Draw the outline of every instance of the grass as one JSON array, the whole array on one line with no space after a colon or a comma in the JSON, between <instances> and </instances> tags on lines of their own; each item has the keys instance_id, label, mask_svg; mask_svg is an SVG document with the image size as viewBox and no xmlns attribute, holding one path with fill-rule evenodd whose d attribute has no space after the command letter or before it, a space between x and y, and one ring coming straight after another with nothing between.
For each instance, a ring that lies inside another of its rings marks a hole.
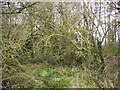
<instances>
[{"instance_id":1,"label":"grass","mask_svg":"<svg viewBox=\"0 0 120 90\"><path fill-rule=\"evenodd\" d=\"M12 83L12 87L29 88L97 88L101 87L105 88L110 87L105 84L103 84L99 82L98 81L96 76L91 76L90 73L92 73L88 70L84 70L80 68L74 67L75 68L65 67L56 67L45 64L38 64L40 65L32 64L26 64L28 65L24 65L21 67L25 70L21 71L13 70L11 76L8 78L10 79ZM97 84L99 83L99 85Z\"/></svg>"}]
</instances>

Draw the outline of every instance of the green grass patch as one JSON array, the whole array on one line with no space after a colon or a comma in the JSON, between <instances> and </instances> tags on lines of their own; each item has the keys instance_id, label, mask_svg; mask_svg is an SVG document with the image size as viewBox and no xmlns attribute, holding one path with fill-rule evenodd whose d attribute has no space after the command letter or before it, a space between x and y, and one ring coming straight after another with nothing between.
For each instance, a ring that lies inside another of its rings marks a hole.
<instances>
[{"instance_id":1,"label":"green grass patch","mask_svg":"<svg viewBox=\"0 0 120 90\"><path fill-rule=\"evenodd\" d=\"M76 68L62 67L52 67L54 66L39 64L41 65L27 64L29 65L25 65L21 68L24 68L24 71L23 72L19 72L15 71L10 80L12 81L12 86L14 87L31 88L98 88L99 86L95 81L95 80L97 81L96 77L90 76L90 72L88 70L84 70L80 68ZM109 86L103 85L100 86L103 87L107 87Z\"/></svg>"}]
</instances>

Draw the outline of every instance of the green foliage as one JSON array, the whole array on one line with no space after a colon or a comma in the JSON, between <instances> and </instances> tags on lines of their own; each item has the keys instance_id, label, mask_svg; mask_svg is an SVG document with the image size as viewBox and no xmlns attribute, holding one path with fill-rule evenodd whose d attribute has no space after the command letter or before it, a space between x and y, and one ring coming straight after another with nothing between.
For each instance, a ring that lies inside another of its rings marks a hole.
<instances>
[{"instance_id":1,"label":"green foliage","mask_svg":"<svg viewBox=\"0 0 120 90\"><path fill-rule=\"evenodd\" d=\"M71 88L69 87L74 88L79 88L84 87L91 88L95 87L93 88L98 88L100 84L101 87L109 87L106 85L104 85L97 80L96 76L90 76L90 72L88 69L87 71L83 70L80 68L74 68L64 67L64 70L63 67L56 67L56 68L52 66L48 65L46 67L46 64L37 65L31 64L26 64L28 65L23 65L22 68L24 68L24 71L19 71L19 72L14 71L14 73L10 72L9 75L9 80L11 81L12 87L17 88L15 87L26 88ZM97 81L99 84L99 85L96 83Z\"/></svg>"},{"instance_id":2,"label":"green foliage","mask_svg":"<svg viewBox=\"0 0 120 90\"><path fill-rule=\"evenodd\" d=\"M42 77L47 79L49 81L45 81L45 85L48 87L56 88L65 87L70 85L69 82L70 81L64 78L63 77L60 73L60 72L54 69L50 68L44 68L42 69L37 69L39 70L35 73L40 77L42 76ZM46 69L47 69L47 70L46 71Z\"/></svg>"},{"instance_id":3,"label":"green foliage","mask_svg":"<svg viewBox=\"0 0 120 90\"><path fill-rule=\"evenodd\" d=\"M110 43L106 43L108 44L102 48L105 49L103 51L105 56L109 56L108 57L113 55L113 56L117 54L118 50L118 45L114 42L108 42Z\"/></svg>"},{"instance_id":4,"label":"green foliage","mask_svg":"<svg viewBox=\"0 0 120 90\"><path fill-rule=\"evenodd\" d=\"M18 88L18 87L23 88L59 88L70 87L74 88L79 87L77 88L109 87L107 80L103 80L105 75L103 72L99 73L101 67L104 63L101 64L101 62L106 60L106 57L113 56L117 54L118 50L118 46L114 39L116 32L116 28L112 30L105 30L110 28L111 22L103 22L98 18L97 14L93 14L94 9L89 10L84 2L83 4L80 3L42 3L34 4L33 6L27 7L25 6L29 6L30 2L23 3L23 10L19 14L15 12L21 8L17 8L17 2L14 4L9 3L8 7L6 7L5 11L16 11L10 14L3 15L2 20L2 38L1 42L2 52L1 51L2 60L1 58L2 63L3 79L9 79L12 86ZM98 40L102 38L111 41L106 43L107 45L102 46L103 42ZM94 25L94 19L98 24ZM101 10L97 8L97 2L96 4L96 10ZM112 27L117 27L113 23ZM102 29L99 26L103 27L103 31L100 31ZM107 71L106 70L107 65L103 71ZM101 32L103 32L104 35L101 35ZM92 72L96 75L91 75ZM98 38L95 36L101 36ZM102 17L104 16L98 15ZM97 11L94 12L98 13Z\"/></svg>"}]
</instances>

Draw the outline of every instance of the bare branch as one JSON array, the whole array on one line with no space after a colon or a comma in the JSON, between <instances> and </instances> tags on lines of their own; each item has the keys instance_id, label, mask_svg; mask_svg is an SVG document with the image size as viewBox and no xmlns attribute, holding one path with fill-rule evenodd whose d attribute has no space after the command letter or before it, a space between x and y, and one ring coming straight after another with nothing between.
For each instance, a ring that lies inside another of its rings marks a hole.
<instances>
[{"instance_id":1,"label":"bare branch","mask_svg":"<svg viewBox=\"0 0 120 90\"><path fill-rule=\"evenodd\" d=\"M24 6L21 8L17 8L13 10L10 12L3 12L0 14L13 14L20 13L25 9L31 7L39 2L36 2L29 5L25 6Z\"/></svg>"}]
</instances>

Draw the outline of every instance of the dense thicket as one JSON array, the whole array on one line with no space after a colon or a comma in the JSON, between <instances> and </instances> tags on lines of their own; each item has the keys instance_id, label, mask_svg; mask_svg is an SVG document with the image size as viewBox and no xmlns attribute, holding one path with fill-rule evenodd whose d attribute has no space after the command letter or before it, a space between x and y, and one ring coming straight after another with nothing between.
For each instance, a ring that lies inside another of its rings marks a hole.
<instances>
[{"instance_id":1,"label":"dense thicket","mask_svg":"<svg viewBox=\"0 0 120 90\"><path fill-rule=\"evenodd\" d=\"M3 87L6 80L10 80L11 84L15 87L25 87L29 84L27 76L23 79L19 78L17 82L17 73L24 72L29 72L24 74L26 75L30 73L28 67L24 67L30 64L30 67L34 66L39 67L36 65L46 65L44 66L50 65L53 67L63 67L66 71L65 67L73 68L78 67L76 68L81 68L84 70L89 70L91 77L98 77L93 80L98 85L95 87L103 87L99 85L103 85L106 81L107 85L104 87L117 87L118 81L117 83L118 77L118 65L120 49L119 41L120 43L119 27L119 23L116 17L116 13L120 13L118 9L119 5L118 3L113 3L101 2L99 3L95 2L89 3L91 2L81 2L77 3L71 2L48 3L38 2L14 2L16 3L8 2L2 2L2 13L1 11L2 19L2 38L1 42L2 46L2 57L3 83ZM50 82L42 80L46 83L45 84L35 85L35 87L68 87L70 86L64 85L60 83L55 86L56 83L51 84L54 86L50 86ZM40 69L40 75L43 75L43 77L47 77L46 75L54 75L54 72L58 73L57 71L53 70L53 72L48 73L50 71L45 71L44 69ZM16 83L21 83L22 79L27 82L26 86L22 85L16 85ZM62 82L68 83L69 81L62 79L56 79ZM30 83L30 87L34 87L33 83ZM102 81L97 82L97 79ZM84 87L82 86L75 86L78 87ZM42 74L46 73L45 76ZM36 80L38 79L33 78ZM57 74L60 75L62 74ZM55 81L50 81L53 82Z\"/></svg>"}]
</instances>

